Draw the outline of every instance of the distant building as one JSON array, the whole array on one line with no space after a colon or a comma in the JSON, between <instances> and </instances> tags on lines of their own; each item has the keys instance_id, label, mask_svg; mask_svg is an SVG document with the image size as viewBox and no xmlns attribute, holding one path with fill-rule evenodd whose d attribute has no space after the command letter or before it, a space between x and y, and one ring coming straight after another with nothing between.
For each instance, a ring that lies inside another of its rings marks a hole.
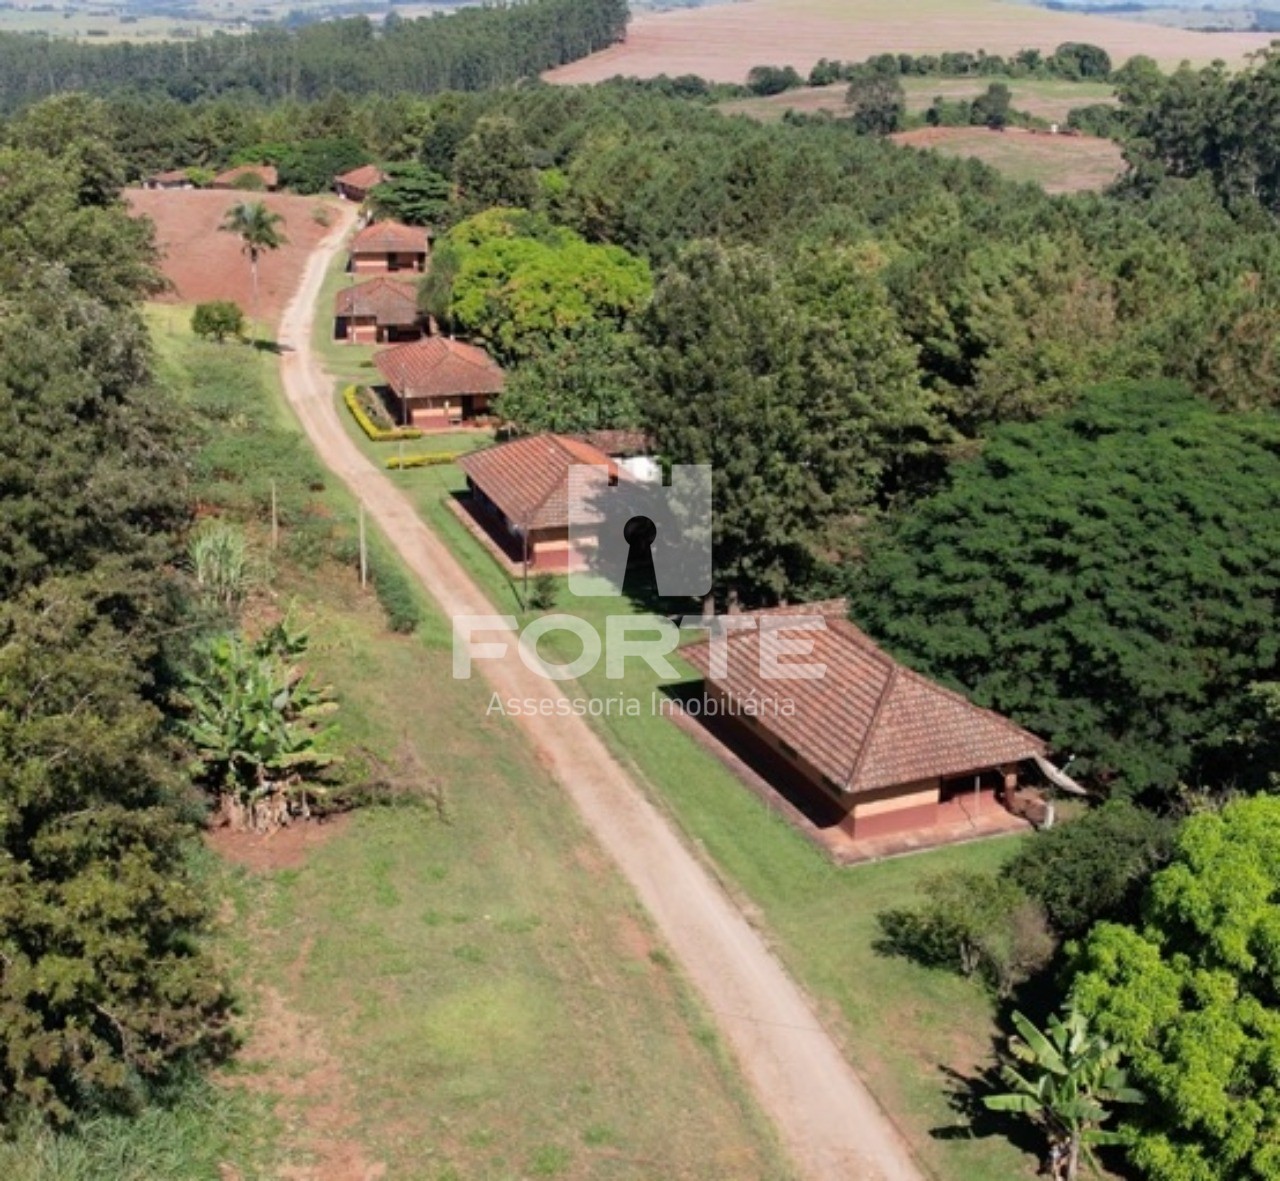
<instances>
[{"instance_id":1,"label":"distant building","mask_svg":"<svg viewBox=\"0 0 1280 1181\"><path fill-rule=\"evenodd\" d=\"M364 202L372 189L386 180L385 174L375 165L365 165L334 177L334 188L337 195L342 199L360 203Z\"/></svg>"},{"instance_id":2,"label":"distant building","mask_svg":"<svg viewBox=\"0 0 1280 1181\"><path fill-rule=\"evenodd\" d=\"M397 281L383 277L339 290L335 298L335 338L352 343L394 343L418 340L423 334L424 316L418 308L416 283L409 281Z\"/></svg>"},{"instance_id":3,"label":"distant building","mask_svg":"<svg viewBox=\"0 0 1280 1181\"><path fill-rule=\"evenodd\" d=\"M251 191L275 191L279 185L278 169L271 165L241 165L218 174L210 186L215 189Z\"/></svg>"},{"instance_id":4,"label":"distant building","mask_svg":"<svg viewBox=\"0 0 1280 1181\"><path fill-rule=\"evenodd\" d=\"M482 348L443 337L430 337L380 352L373 360L398 408L398 421L426 430L443 430L463 426L488 416L490 401L504 389L504 371Z\"/></svg>"},{"instance_id":5,"label":"distant building","mask_svg":"<svg viewBox=\"0 0 1280 1181\"><path fill-rule=\"evenodd\" d=\"M143 187L152 190L174 190L191 189L195 187L185 169L176 169L151 175L143 181Z\"/></svg>"},{"instance_id":6,"label":"distant building","mask_svg":"<svg viewBox=\"0 0 1280 1181\"><path fill-rule=\"evenodd\" d=\"M383 221L370 224L356 234L350 245L348 269L353 273L370 274L409 271L421 273L425 270L429 247L428 231L420 227L413 227L394 221Z\"/></svg>"}]
</instances>

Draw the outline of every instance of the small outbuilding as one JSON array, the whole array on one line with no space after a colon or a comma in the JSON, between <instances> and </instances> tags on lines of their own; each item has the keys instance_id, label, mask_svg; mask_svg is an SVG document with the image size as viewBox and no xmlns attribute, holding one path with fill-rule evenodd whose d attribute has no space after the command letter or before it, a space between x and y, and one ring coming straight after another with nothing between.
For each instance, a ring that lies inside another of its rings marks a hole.
<instances>
[{"instance_id":1,"label":"small outbuilding","mask_svg":"<svg viewBox=\"0 0 1280 1181\"><path fill-rule=\"evenodd\" d=\"M362 204L368 197L371 190L386 180L385 174L376 165L368 164L334 177L334 188L337 195L342 199Z\"/></svg>"},{"instance_id":2,"label":"small outbuilding","mask_svg":"<svg viewBox=\"0 0 1280 1181\"><path fill-rule=\"evenodd\" d=\"M1045 756L1046 742L998 714L984 709L895 660L845 617L843 601L728 617L748 626L681 649L681 655L704 677L703 709L728 747L754 766L767 766L769 783L819 829L837 828L856 840L931 830L945 825L962 832L984 815L1013 807L1022 768ZM807 631L786 630L795 614L813 614L823 625ZM815 677L794 677L785 670L796 661L822 670ZM793 655L797 639L812 644L807 655Z\"/></svg>"},{"instance_id":3,"label":"small outbuilding","mask_svg":"<svg viewBox=\"0 0 1280 1181\"><path fill-rule=\"evenodd\" d=\"M478 419L487 419L491 401L503 390L505 373L485 350L477 346L437 336L394 347L375 355L374 363L398 408L399 422L425 430L447 430L474 423Z\"/></svg>"},{"instance_id":4,"label":"small outbuilding","mask_svg":"<svg viewBox=\"0 0 1280 1181\"><path fill-rule=\"evenodd\" d=\"M570 566L569 519L569 469L577 464L605 465L616 473L616 467L602 450L578 438L540 433L467 454L457 461L467 477L471 513L507 557L516 563L527 561L529 571L565 572Z\"/></svg>"},{"instance_id":5,"label":"small outbuilding","mask_svg":"<svg viewBox=\"0 0 1280 1181\"><path fill-rule=\"evenodd\" d=\"M144 180L143 187L150 190L182 190L193 189L195 185L189 176L186 169L174 169L151 175Z\"/></svg>"},{"instance_id":6,"label":"small outbuilding","mask_svg":"<svg viewBox=\"0 0 1280 1181\"><path fill-rule=\"evenodd\" d=\"M425 228L406 225L395 221L381 221L372 223L359 231L352 240L349 250L349 271L361 274L408 272L424 272L429 249L429 235Z\"/></svg>"},{"instance_id":7,"label":"small outbuilding","mask_svg":"<svg viewBox=\"0 0 1280 1181\"><path fill-rule=\"evenodd\" d=\"M341 289L335 296L335 339L364 344L409 342L420 339L423 334L425 318L418 308L416 283L409 281L399 281L383 277Z\"/></svg>"}]
</instances>

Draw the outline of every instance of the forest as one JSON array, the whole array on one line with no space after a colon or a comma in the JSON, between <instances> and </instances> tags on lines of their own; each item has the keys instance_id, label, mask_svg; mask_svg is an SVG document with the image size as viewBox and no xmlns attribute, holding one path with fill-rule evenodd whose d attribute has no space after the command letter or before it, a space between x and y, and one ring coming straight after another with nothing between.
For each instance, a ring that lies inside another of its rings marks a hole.
<instances>
[{"instance_id":1,"label":"forest","mask_svg":"<svg viewBox=\"0 0 1280 1181\"><path fill-rule=\"evenodd\" d=\"M377 28L365 16L322 22L299 28L266 28L243 35L219 34L197 40L96 45L18 34L0 34L0 111L15 109L41 98L73 90L102 95L126 93L170 97L184 102L222 95L250 96L266 100L317 99L333 92L390 95L478 89L510 84L611 45L622 37L629 16L625 0L528 0L522 3L468 7L452 13L407 20L393 14Z\"/></svg>"},{"instance_id":2,"label":"forest","mask_svg":"<svg viewBox=\"0 0 1280 1181\"><path fill-rule=\"evenodd\" d=\"M1162 1181L1279 1179L1273 1070L1277 1030L1275 903L1280 894L1276 777L1280 770L1280 423L1280 280L1275 133L1265 116L1280 99L1280 55L1242 72L1128 70L1118 119L1131 169L1113 193L1054 199L976 164L902 150L846 121L815 119L765 126L623 79L591 90L494 86L541 68L546 42L488 74L466 47L485 21L532 21L543 3L477 13L410 82L406 55L352 22L248 42L269 61L250 96L216 68L198 95L162 55L128 66L132 84L159 97L120 93L106 68L77 80L109 97L60 96L4 124L0 193L6 312L20 328L0 339L0 394L8 420L0 661L7 808L0 819L6 883L0 1091L60 1120L98 1094L126 1094L173 1062L217 1056L228 998L193 938L208 916L185 880L181 852L199 814L170 762L149 754L168 707L160 689L214 658L165 640L190 606L168 576L193 511L182 476L184 426L152 380L136 301L155 285L147 228L124 217L119 187L161 168L273 159L302 191L317 191L337 168L376 160L390 176L372 198L384 211L433 226L437 260L420 296L439 321L489 347L512 372L501 411L520 431L644 427L665 460L715 465L717 597L724 608L848 594L854 619L900 657L1049 737L1104 807L1029 843L1006 876L945 884L884 922L894 951L987 977L1005 1000L1070 1001L1071 1014L1018 1043L1048 1074L1074 1044L1098 1099L1082 1116L1030 1106L1014 1070L1004 1109L1037 1112L1073 1152L1120 1141L1143 1174ZM365 46L366 83L330 93L322 48L350 35ZM625 15L605 5L574 50L616 36ZM44 984L36 949L54 944L62 988ZM9 104L41 93L28 62ZM1250 1134L1231 1131L1243 1106Z\"/></svg>"}]
</instances>

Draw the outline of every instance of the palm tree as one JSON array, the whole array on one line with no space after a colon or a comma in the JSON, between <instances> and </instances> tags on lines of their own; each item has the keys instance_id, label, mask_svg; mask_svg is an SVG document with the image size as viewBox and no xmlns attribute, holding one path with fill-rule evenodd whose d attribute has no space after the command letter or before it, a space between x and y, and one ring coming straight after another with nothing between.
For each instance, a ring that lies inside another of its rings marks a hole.
<instances>
[{"instance_id":1,"label":"palm tree","mask_svg":"<svg viewBox=\"0 0 1280 1181\"><path fill-rule=\"evenodd\" d=\"M1049 1140L1050 1175L1057 1181L1077 1181L1082 1151L1095 1172L1098 1166L1091 1147L1122 1142L1121 1133L1101 1129L1109 1113L1107 1104L1141 1103L1144 1095L1128 1086L1127 1074L1119 1065L1120 1050L1092 1032L1084 1015L1070 1010L1065 1020L1055 1015L1049 1021L1046 1033L1039 1030L1019 1011L1011 1017L1021 1036L1009 1038L1008 1051L1017 1062L1028 1064L1024 1074L1011 1063L1002 1068L1001 1077L1013 1090L983 1098L989 1110L1024 1113L1044 1128Z\"/></svg>"},{"instance_id":2,"label":"palm tree","mask_svg":"<svg viewBox=\"0 0 1280 1181\"><path fill-rule=\"evenodd\" d=\"M286 244L288 240L279 229L283 216L268 209L263 201L241 201L228 210L219 229L240 236L243 252L249 258L252 278L253 320L257 323L259 290L258 279L258 261L262 252L275 250Z\"/></svg>"}]
</instances>

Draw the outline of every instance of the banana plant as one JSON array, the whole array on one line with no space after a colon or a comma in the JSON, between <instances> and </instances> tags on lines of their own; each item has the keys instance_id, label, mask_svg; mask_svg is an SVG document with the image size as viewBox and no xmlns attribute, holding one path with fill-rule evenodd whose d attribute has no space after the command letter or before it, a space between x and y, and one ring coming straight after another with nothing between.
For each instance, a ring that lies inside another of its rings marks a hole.
<instances>
[{"instance_id":1,"label":"banana plant","mask_svg":"<svg viewBox=\"0 0 1280 1181\"><path fill-rule=\"evenodd\" d=\"M194 747L193 777L217 797L221 818L234 827L268 828L288 821L295 799L307 810L307 792L320 792L314 777L335 758L322 747L332 728L321 721L337 708L329 688L314 688L295 661L306 651L307 639L281 622L252 643L235 634L219 634L200 643L178 699L178 730Z\"/></svg>"},{"instance_id":2,"label":"banana plant","mask_svg":"<svg viewBox=\"0 0 1280 1181\"><path fill-rule=\"evenodd\" d=\"M1001 1077L1011 1090L983 1098L989 1110L1022 1113L1042 1127L1048 1138L1050 1175L1057 1181L1077 1181L1082 1156L1096 1173L1099 1169L1094 1146L1124 1143L1123 1133L1102 1128L1112 1105L1141 1103L1144 1095L1129 1086L1127 1074L1119 1064L1120 1050L1090 1030L1084 1015L1070 1010L1064 1018L1054 1015L1042 1033L1024 1014L1015 1011L1012 1020L1020 1036L1010 1037L1007 1048L1012 1060L1001 1069Z\"/></svg>"}]
</instances>

